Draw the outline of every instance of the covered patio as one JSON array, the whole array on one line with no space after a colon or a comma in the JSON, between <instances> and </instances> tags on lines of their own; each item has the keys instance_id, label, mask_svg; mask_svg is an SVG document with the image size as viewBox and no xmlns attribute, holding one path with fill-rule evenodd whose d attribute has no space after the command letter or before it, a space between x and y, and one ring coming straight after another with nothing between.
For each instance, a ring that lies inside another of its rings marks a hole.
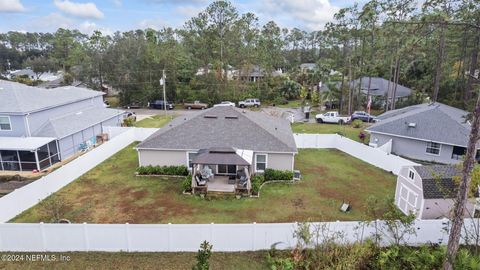
<instances>
[{"instance_id":1,"label":"covered patio","mask_svg":"<svg viewBox=\"0 0 480 270\"><path fill-rule=\"evenodd\" d=\"M192 160L192 187L193 193L221 192L242 194L245 193L249 194L251 189L251 169L253 158L253 151L228 148L211 148L200 150Z\"/></svg>"},{"instance_id":2,"label":"covered patio","mask_svg":"<svg viewBox=\"0 0 480 270\"><path fill-rule=\"evenodd\" d=\"M0 171L28 171L30 172L34 170L39 171L43 170L60 161L57 142L55 138L43 137L0 137Z\"/></svg>"}]
</instances>

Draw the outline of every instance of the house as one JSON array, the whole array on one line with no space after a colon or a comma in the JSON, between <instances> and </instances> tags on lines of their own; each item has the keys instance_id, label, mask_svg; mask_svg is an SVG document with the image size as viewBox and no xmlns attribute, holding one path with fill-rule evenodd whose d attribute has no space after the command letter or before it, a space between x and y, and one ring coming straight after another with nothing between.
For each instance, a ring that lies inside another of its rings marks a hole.
<instances>
[{"instance_id":1,"label":"house","mask_svg":"<svg viewBox=\"0 0 480 270\"><path fill-rule=\"evenodd\" d=\"M300 69L302 72L311 71L317 70L318 68L317 64L313 63L303 63L300 65Z\"/></svg>"},{"instance_id":2,"label":"house","mask_svg":"<svg viewBox=\"0 0 480 270\"><path fill-rule=\"evenodd\" d=\"M236 183L235 177L241 174L248 183L252 174L261 173L267 168L282 170L293 170L295 156L297 149L289 122L284 119L271 116L264 113L230 107L213 107L191 118L181 117L174 120L166 127L156 132L139 144L137 148L140 166L155 165L165 166L178 165L187 165L195 177L197 172L202 172L204 178L208 179L208 190L214 190L217 185L220 191L234 191Z\"/></svg>"},{"instance_id":3,"label":"house","mask_svg":"<svg viewBox=\"0 0 480 270\"><path fill-rule=\"evenodd\" d=\"M247 82L256 82L261 80L266 76L265 74L265 70L258 65L249 65L249 66L242 68L238 70L234 70L233 75L233 79L236 79ZM271 72L270 75L273 77L281 76L284 72L280 68L276 70Z\"/></svg>"},{"instance_id":4,"label":"house","mask_svg":"<svg viewBox=\"0 0 480 270\"><path fill-rule=\"evenodd\" d=\"M365 130L371 134L370 139L370 145L374 147L379 147L390 143L391 153L413 159L439 163L452 164L460 162L466 150L466 147L469 137L471 126L467 119L468 112L440 103L432 103L430 104L420 104L386 112L378 117L378 122Z\"/></svg>"},{"instance_id":5,"label":"house","mask_svg":"<svg viewBox=\"0 0 480 270\"><path fill-rule=\"evenodd\" d=\"M459 177L460 173L459 169L453 165L433 165L429 166L407 166L402 168L399 173L397 180L395 199L395 204L404 214L413 213L420 219L430 219L449 218L454 205L458 184L454 180L455 177ZM475 209L475 199L471 198L468 202L466 208L467 212L466 217L473 217Z\"/></svg>"},{"instance_id":6,"label":"house","mask_svg":"<svg viewBox=\"0 0 480 270\"><path fill-rule=\"evenodd\" d=\"M97 142L97 136L104 134L106 126L119 126L123 122L124 112L119 110L105 108L103 101L103 92L68 86L49 89L27 86L23 84L0 80L0 170L27 171L42 170L61 160L67 159L77 153L85 150Z\"/></svg>"}]
</instances>

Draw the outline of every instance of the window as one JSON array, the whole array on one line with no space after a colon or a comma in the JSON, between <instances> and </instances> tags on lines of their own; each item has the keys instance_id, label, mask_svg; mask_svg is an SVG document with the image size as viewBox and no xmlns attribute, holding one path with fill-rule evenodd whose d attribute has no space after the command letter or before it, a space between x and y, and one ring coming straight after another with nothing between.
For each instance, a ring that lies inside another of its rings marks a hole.
<instances>
[{"instance_id":1,"label":"window","mask_svg":"<svg viewBox=\"0 0 480 270\"><path fill-rule=\"evenodd\" d=\"M415 177L415 173L411 170L409 170L409 178L413 180Z\"/></svg>"},{"instance_id":2,"label":"window","mask_svg":"<svg viewBox=\"0 0 480 270\"><path fill-rule=\"evenodd\" d=\"M266 169L267 165L267 155L265 154L257 154L255 159L256 161L255 166L255 170L259 172L263 172Z\"/></svg>"},{"instance_id":3,"label":"window","mask_svg":"<svg viewBox=\"0 0 480 270\"><path fill-rule=\"evenodd\" d=\"M466 148L462 147L454 146L453 149L451 158L456 160L460 160L465 154L466 150Z\"/></svg>"},{"instance_id":4,"label":"window","mask_svg":"<svg viewBox=\"0 0 480 270\"><path fill-rule=\"evenodd\" d=\"M217 168L217 173L220 174L229 174L233 175L236 174L236 165L225 165L219 164Z\"/></svg>"},{"instance_id":5,"label":"window","mask_svg":"<svg viewBox=\"0 0 480 270\"><path fill-rule=\"evenodd\" d=\"M440 154L440 150L441 146L439 143L431 142L427 142L426 151L426 153L434 155L438 155Z\"/></svg>"},{"instance_id":6,"label":"window","mask_svg":"<svg viewBox=\"0 0 480 270\"><path fill-rule=\"evenodd\" d=\"M3 131L9 131L11 130L11 126L10 119L8 116L0 116L0 130Z\"/></svg>"},{"instance_id":7,"label":"window","mask_svg":"<svg viewBox=\"0 0 480 270\"><path fill-rule=\"evenodd\" d=\"M188 168L192 168L192 162L193 158L198 154L194 152L189 152L187 153L188 163Z\"/></svg>"}]
</instances>

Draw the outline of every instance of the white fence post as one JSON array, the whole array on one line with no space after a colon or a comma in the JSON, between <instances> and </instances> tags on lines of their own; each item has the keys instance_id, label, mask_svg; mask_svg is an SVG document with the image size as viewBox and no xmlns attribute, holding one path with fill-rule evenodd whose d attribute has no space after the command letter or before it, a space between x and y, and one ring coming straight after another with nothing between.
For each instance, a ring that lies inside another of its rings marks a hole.
<instances>
[{"instance_id":1,"label":"white fence post","mask_svg":"<svg viewBox=\"0 0 480 270\"><path fill-rule=\"evenodd\" d=\"M127 223L129 222L125 223L125 228L124 226L125 231L126 243L126 249L128 253L130 250L130 238L129 223Z\"/></svg>"},{"instance_id":2,"label":"white fence post","mask_svg":"<svg viewBox=\"0 0 480 270\"><path fill-rule=\"evenodd\" d=\"M42 249L44 252L47 251L46 244L46 240L44 227L44 223L42 222L40 222L39 226L40 230L40 234L42 243Z\"/></svg>"},{"instance_id":3,"label":"white fence post","mask_svg":"<svg viewBox=\"0 0 480 270\"><path fill-rule=\"evenodd\" d=\"M255 242L256 238L256 222L253 222L252 227L252 250L255 251L256 251L256 242L255 244L256 240Z\"/></svg>"},{"instance_id":4,"label":"white fence post","mask_svg":"<svg viewBox=\"0 0 480 270\"><path fill-rule=\"evenodd\" d=\"M83 224L84 241L85 247L85 251L89 252L89 242L88 237L87 224L85 221Z\"/></svg>"},{"instance_id":5,"label":"white fence post","mask_svg":"<svg viewBox=\"0 0 480 270\"><path fill-rule=\"evenodd\" d=\"M167 250L170 251L171 251L171 225L173 224L169 223L168 222L167 229Z\"/></svg>"}]
</instances>

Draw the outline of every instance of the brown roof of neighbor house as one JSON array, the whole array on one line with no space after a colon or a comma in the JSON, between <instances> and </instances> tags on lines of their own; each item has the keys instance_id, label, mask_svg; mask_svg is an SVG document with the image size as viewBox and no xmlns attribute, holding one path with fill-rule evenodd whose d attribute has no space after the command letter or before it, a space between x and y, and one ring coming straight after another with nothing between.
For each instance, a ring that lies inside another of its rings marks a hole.
<instances>
[{"instance_id":1,"label":"brown roof of neighbor house","mask_svg":"<svg viewBox=\"0 0 480 270\"><path fill-rule=\"evenodd\" d=\"M257 112L230 107L215 107L204 111L193 118L181 117L171 122L168 126L161 129L153 134L137 146L138 149L159 149L194 150L226 147L256 151L294 153L298 152L296 146L292 131L289 122L284 119L271 116L261 112Z\"/></svg>"}]
</instances>

